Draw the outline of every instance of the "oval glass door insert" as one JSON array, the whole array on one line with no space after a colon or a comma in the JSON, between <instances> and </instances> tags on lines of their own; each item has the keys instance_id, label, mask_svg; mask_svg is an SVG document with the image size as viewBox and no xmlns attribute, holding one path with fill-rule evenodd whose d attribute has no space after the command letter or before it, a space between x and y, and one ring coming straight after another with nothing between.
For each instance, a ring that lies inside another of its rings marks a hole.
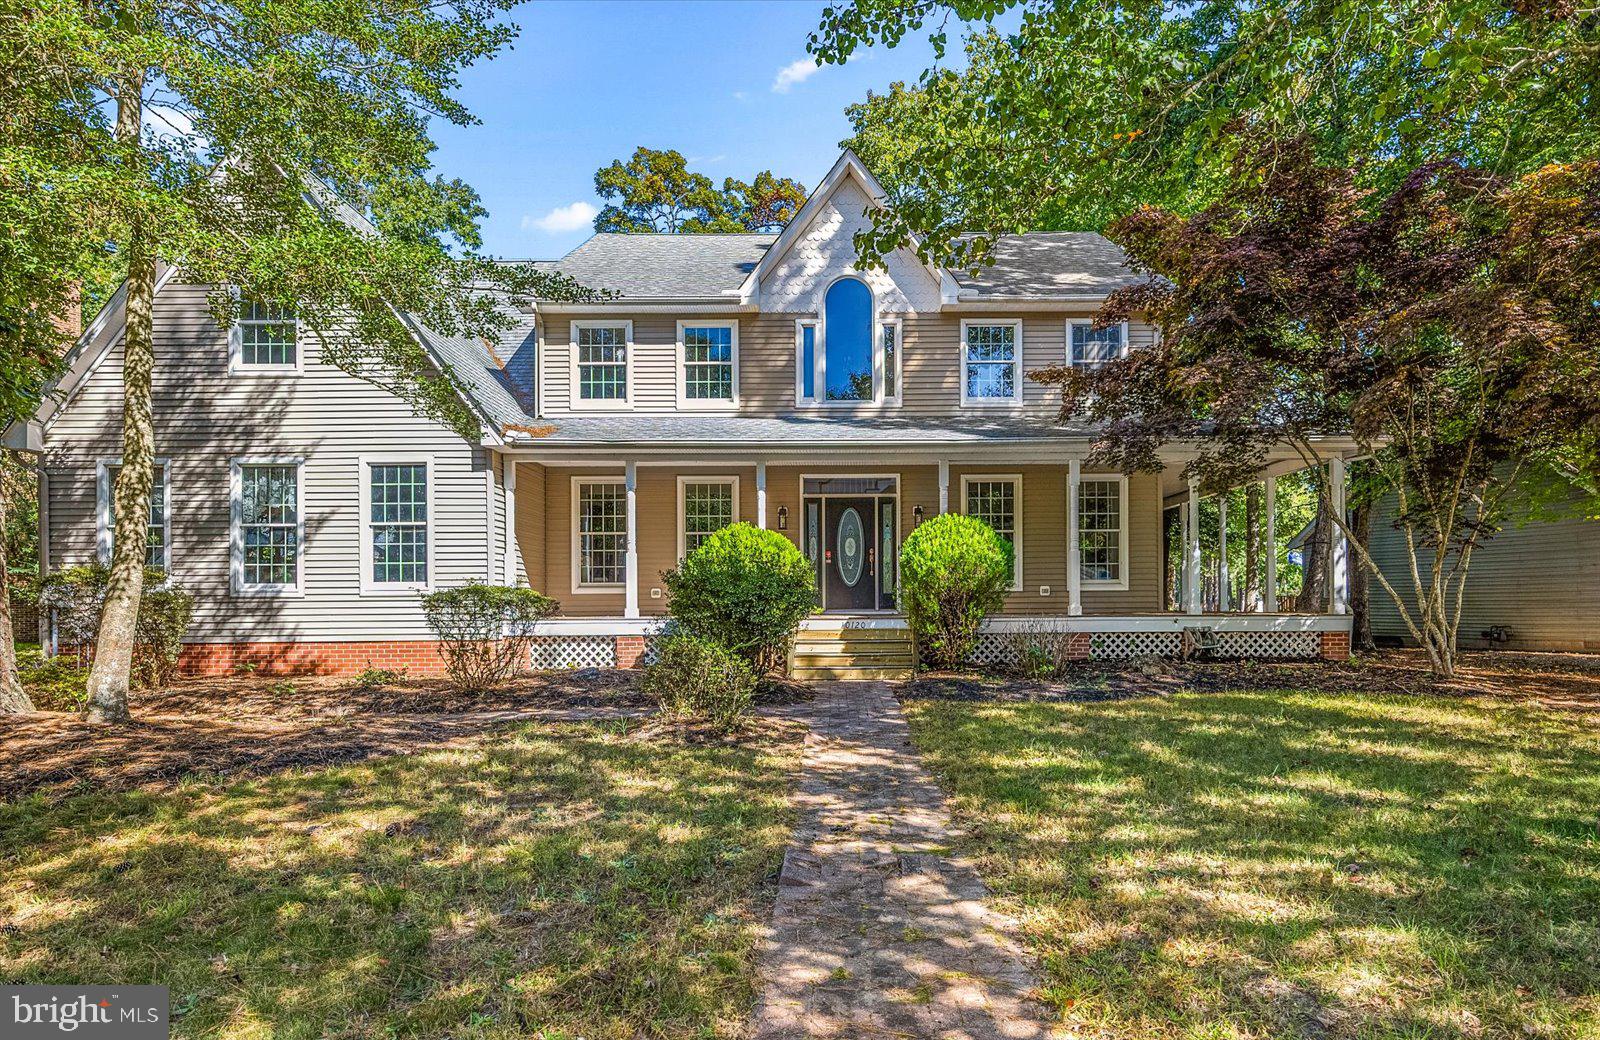
<instances>
[{"instance_id":1,"label":"oval glass door insert","mask_svg":"<svg viewBox=\"0 0 1600 1040\"><path fill-rule=\"evenodd\" d=\"M846 587L854 587L862 576L865 558L865 532L862 520L856 509L852 507L844 510L840 518L837 537L839 574Z\"/></svg>"}]
</instances>

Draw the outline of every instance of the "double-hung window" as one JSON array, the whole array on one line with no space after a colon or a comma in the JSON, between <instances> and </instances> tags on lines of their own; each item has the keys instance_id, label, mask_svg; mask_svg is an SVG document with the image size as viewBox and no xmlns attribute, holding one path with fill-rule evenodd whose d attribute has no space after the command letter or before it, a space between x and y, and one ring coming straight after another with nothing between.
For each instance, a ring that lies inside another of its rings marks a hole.
<instances>
[{"instance_id":1,"label":"double-hung window","mask_svg":"<svg viewBox=\"0 0 1600 1040\"><path fill-rule=\"evenodd\" d=\"M1075 320L1069 322L1069 364L1073 366L1096 367L1127 355L1127 323L1116 324L1100 329L1095 329L1092 322Z\"/></svg>"},{"instance_id":2,"label":"double-hung window","mask_svg":"<svg viewBox=\"0 0 1600 1040\"><path fill-rule=\"evenodd\" d=\"M362 588L368 592L428 589L430 569L430 462L418 459L364 459L360 462L363 527L362 558Z\"/></svg>"},{"instance_id":3,"label":"double-hung window","mask_svg":"<svg viewBox=\"0 0 1600 1040\"><path fill-rule=\"evenodd\" d=\"M964 405L1013 405L1022 401L1021 368L1022 344L1021 321L963 321L961 327L962 341L961 400Z\"/></svg>"},{"instance_id":4,"label":"double-hung window","mask_svg":"<svg viewBox=\"0 0 1600 1040\"><path fill-rule=\"evenodd\" d=\"M239 594L280 594L301 592L304 529L302 466L300 459L245 459L232 463L231 544L233 589Z\"/></svg>"},{"instance_id":5,"label":"double-hung window","mask_svg":"<svg viewBox=\"0 0 1600 1040\"><path fill-rule=\"evenodd\" d=\"M700 323L678 322L678 369L679 405L686 408L730 408L736 404L738 392L738 323Z\"/></svg>"},{"instance_id":6,"label":"double-hung window","mask_svg":"<svg viewBox=\"0 0 1600 1040\"><path fill-rule=\"evenodd\" d=\"M680 476L678 480L679 490L679 559L691 553L711 535L737 521L739 505L737 477Z\"/></svg>"},{"instance_id":7,"label":"double-hung window","mask_svg":"<svg viewBox=\"0 0 1600 1040\"><path fill-rule=\"evenodd\" d=\"M573 511L573 587L575 592L621 590L625 584L627 539L626 487L622 478L574 477L572 485Z\"/></svg>"},{"instance_id":8,"label":"double-hung window","mask_svg":"<svg viewBox=\"0 0 1600 1040\"><path fill-rule=\"evenodd\" d=\"M1022 570L1021 519L1021 477L1016 475L975 475L962 477L962 484L965 513L986 523L1011 546L1013 567L1012 589L1020 589Z\"/></svg>"},{"instance_id":9,"label":"double-hung window","mask_svg":"<svg viewBox=\"0 0 1600 1040\"><path fill-rule=\"evenodd\" d=\"M572 356L573 360L572 405L578 408L627 408L631 403L631 362L632 322L574 321L573 326Z\"/></svg>"},{"instance_id":10,"label":"double-hung window","mask_svg":"<svg viewBox=\"0 0 1600 1040\"><path fill-rule=\"evenodd\" d=\"M1121 476L1109 477L1085 477L1080 482L1078 503L1080 574L1082 587L1127 588L1127 528L1127 480Z\"/></svg>"},{"instance_id":11,"label":"double-hung window","mask_svg":"<svg viewBox=\"0 0 1600 1040\"><path fill-rule=\"evenodd\" d=\"M148 515L145 526L146 566L170 571L170 491L167 475L168 463L158 459L153 466ZM97 478L97 550L100 561L108 564L111 559L115 536L114 489L121 466L118 462L106 461L99 465Z\"/></svg>"},{"instance_id":12,"label":"double-hung window","mask_svg":"<svg viewBox=\"0 0 1600 1040\"><path fill-rule=\"evenodd\" d=\"M293 306L245 298L240 301L238 318L230 333L230 370L236 372L282 373L297 372L301 370L297 316Z\"/></svg>"}]
</instances>

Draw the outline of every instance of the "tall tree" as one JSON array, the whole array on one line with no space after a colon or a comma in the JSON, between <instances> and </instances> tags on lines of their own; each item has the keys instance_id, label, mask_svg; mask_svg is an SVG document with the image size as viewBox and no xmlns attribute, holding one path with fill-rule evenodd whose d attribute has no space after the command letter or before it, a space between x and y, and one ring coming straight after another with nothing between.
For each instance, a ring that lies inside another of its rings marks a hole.
<instances>
[{"instance_id":1,"label":"tall tree","mask_svg":"<svg viewBox=\"0 0 1600 1040\"><path fill-rule=\"evenodd\" d=\"M594 219L596 232L647 233L691 233L764 231L779 228L793 217L808 196L803 185L793 179L776 177L771 171L761 171L750 184L728 177L719 190L708 176L689 170L686 158L675 150L653 150L640 145L626 163L618 159L595 173L595 190L601 198L611 200Z\"/></svg>"},{"instance_id":2,"label":"tall tree","mask_svg":"<svg viewBox=\"0 0 1600 1040\"><path fill-rule=\"evenodd\" d=\"M123 455L111 503L117 531L138 531L148 507L155 447L150 409L154 289L160 265L173 263L198 282L216 285L212 309L226 325L237 319L234 289L247 298L284 302L319 343L322 360L397 393L417 410L475 438L482 432L453 372L439 369L405 324L414 319L448 335L491 336L507 326L496 296L582 295L572 282L478 255L481 205L467 184L430 175L427 124L433 117L464 125L473 118L452 96L460 69L497 52L516 32L499 18L514 0L475 0L443 6L257 4L243 7L205 0L89 3L41 0L0 21L8 77L32 75L57 98L68 138L88 142L80 167L48 164L32 198L87 179L93 187L95 233L114 246L125 268ZM117 541L89 686L88 718L103 722L127 718L133 628L142 592L144 548L131 538Z\"/></svg>"},{"instance_id":3,"label":"tall tree","mask_svg":"<svg viewBox=\"0 0 1600 1040\"><path fill-rule=\"evenodd\" d=\"M1466 580L1475 550L1505 522L1509 494L1524 471L1560 470L1600 479L1600 316L1600 161L1551 166L1516 179L1448 163L1424 164L1389 193L1362 188L1354 169L1320 164L1308 142L1245 132L1237 141L1233 185L1213 204L1193 216L1143 209L1110 228L1135 265L1157 277L1113 294L1097 318L1108 324L1142 312L1163 332L1157 343L1097 369L1057 368L1034 375L1063 388L1064 412L1104 424L1099 454L1129 469L1155 467L1162 443L1193 440L1201 447L1193 468L1208 486L1226 487L1255 473L1270 445L1292 445L1317 479L1325 521L1340 529L1440 675L1452 674ZM1319 436L1346 431L1375 459L1373 481L1398 501L1396 522L1413 560L1406 581L1380 572L1344 516L1331 508Z\"/></svg>"},{"instance_id":4,"label":"tall tree","mask_svg":"<svg viewBox=\"0 0 1600 1040\"><path fill-rule=\"evenodd\" d=\"M868 256L883 255L915 231L929 256L959 266L984 260L994 232L1099 229L1143 203L1193 213L1226 189L1234 142L1228 129L1239 118L1308 139L1322 161L1359 168L1364 183L1389 190L1422 161L1453 156L1500 175L1518 175L1587 154L1599 108L1600 56L1589 6L1494 0L1385 0L1356 4L1306 4L1290 0L1159 0L1150 4L1078 0L847 0L826 9L808 48L824 62L844 62L859 46L895 45L907 34L926 30L943 56L951 18L985 22L1013 8L1019 24L1011 32L976 31L966 41L968 65L960 72L935 64L910 86L900 84L851 108L852 144L887 183L893 209L858 241Z\"/></svg>"}]
</instances>

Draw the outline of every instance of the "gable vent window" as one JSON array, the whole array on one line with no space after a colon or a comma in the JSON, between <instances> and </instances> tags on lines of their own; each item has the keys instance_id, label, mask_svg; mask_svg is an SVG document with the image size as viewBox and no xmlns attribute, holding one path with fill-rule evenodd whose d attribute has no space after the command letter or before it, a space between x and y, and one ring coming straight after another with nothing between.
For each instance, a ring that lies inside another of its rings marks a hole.
<instances>
[{"instance_id":1,"label":"gable vent window","mask_svg":"<svg viewBox=\"0 0 1600 1040\"><path fill-rule=\"evenodd\" d=\"M237 372L283 373L300 371L301 363L296 312L292 306L244 298L240 303L239 317L230 333L230 368Z\"/></svg>"}]
</instances>

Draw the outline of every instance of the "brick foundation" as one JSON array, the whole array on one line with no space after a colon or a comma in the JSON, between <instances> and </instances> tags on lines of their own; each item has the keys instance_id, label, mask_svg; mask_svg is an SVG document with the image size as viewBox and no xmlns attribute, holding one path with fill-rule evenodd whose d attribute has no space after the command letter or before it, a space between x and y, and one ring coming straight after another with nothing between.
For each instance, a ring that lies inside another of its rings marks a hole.
<instances>
[{"instance_id":1,"label":"brick foundation","mask_svg":"<svg viewBox=\"0 0 1600 1040\"><path fill-rule=\"evenodd\" d=\"M1351 642L1349 632L1321 632L1320 637L1320 656L1323 660L1336 661L1344 661L1349 659L1351 655Z\"/></svg>"},{"instance_id":2,"label":"brick foundation","mask_svg":"<svg viewBox=\"0 0 1600 1040\"><path fill-rule=\"evenodd\" d=\"M180 674L207 677L230 676L247 672L271 676L312 675L345 676L358 674L368 667L406 671L412 675L427 676L443 674L443 661L436 641L197 643L184 644L178 665Z\"/></svg>"},{"instance_id":3,"label":"brick foundation","mask_svg":"<svg viewBox=\"0 0 1600 1040\"><path fill-rule=\"evenodd\" d=\"M633 635L616 636L615 644L616 666L624 669L641 667L640 659L645 653L647 646L646 640L643 636Z\"/></svg>"},{"instance_id":4,"label":"brick foundation","mask_svg":"<svg viewBox=\"0 0 1600 1040\"><path fill-rule=\"evenodd\" d=\"M1085 632L1079 633L1069 633L1067 641L1065 655L1068 660L1081 661L1087 661L1091 658L1092 640L1092 634Z\"/></svg>"}]
</instances>

